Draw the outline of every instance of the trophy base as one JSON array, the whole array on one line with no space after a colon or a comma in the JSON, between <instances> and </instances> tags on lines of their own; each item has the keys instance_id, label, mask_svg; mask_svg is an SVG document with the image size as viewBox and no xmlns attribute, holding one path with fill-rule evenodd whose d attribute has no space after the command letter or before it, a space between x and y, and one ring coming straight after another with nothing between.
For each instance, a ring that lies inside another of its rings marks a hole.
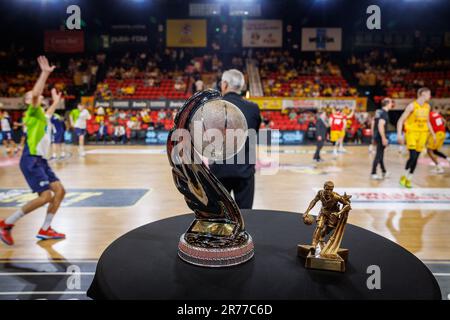
<instances>
[{"instance_id":1,"label":"trophy base","mask_svg":"<svg viewBox=\"0 0 450 320\"><path fill-rule=\"evenodd\" d=\"M298 245L297 250L299 256L306 259L305 267L311 269L315 269L340 272L345 272L345 265L348 258L349 250L341 248L339 249L335 258L329 258L320 256L316 257L314 254L314 247L310 245Z\"/></svg>"},{"instance_id":2,"label":"trophy base","mask_svg":"<svg viewBox=\"0 0 450 320\"><path fill-rule=\"evenodd\" d=\"M244 263L251 259L254 254L254 245L251 237L249 234L247 242L239 246L235 246L220 248L207 248L194 246L186 242L185 238L185 234L182 234L178 246L178 256L186 262L194 265L206 267L225 267L237 265Z\"/></svg>"}]
</instances>

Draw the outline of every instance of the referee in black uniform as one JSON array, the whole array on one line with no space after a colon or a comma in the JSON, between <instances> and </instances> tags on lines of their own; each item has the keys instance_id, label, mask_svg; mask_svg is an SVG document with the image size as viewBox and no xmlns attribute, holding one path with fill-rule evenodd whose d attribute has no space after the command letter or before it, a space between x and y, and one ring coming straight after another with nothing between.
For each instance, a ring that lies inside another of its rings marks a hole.
<instances>
[{"instance_id":1,"label":"referee in black uniform","mask_svg":"<svg viewBox=\"0 0 450 320\"><path fill-rule=\"evenodd\" d=\"M233 191L234 198L239 208L244 209L251 209L253 204L255 184L256 143L250 144L248 136L245 145L234 159L233 164L222 164L214 163L210 165L210 170L220 181L229 192ZM223 99L230 102L238 107L242 112L246 119L249 133L253 132L257 133L261 123L261 117L258 105L252 102L246 100L240 95L245 85L244 75L239 71L235 69L231 69L224 72L222 76L220 85ZM241 152L245 152L245 162L242 164L238 164L237 160L243 158ZM256 138L251 140L256 142Z\"/></svg>"},{"instance_id":2,"label":"referee in black uniform","mask_svg":"<svg viewBox=\"0 0 450 320\"><path fill-rule=\"evenodd\" d=\"M374 121L374 130L373 134L374 140L376 144L376 154L374 158L372 166L371 179L375 180L379 180L388 177L388 174L385 167L384 162L384 151L388 144L388 140L386 135L387 127L389 122L389 118L388 111L393 108L393 103L392 99L388 98L384 98L381 103L382 108L377 110L375 114ZM377 168L378 164L380 166L382 175L381 176L377 175Z\"/></svg>"},{"instance_id":3,"label":"referee in black uniform","mask_svg":"<svg viewBox=\"0 0 450 320\"><path fill-rule=\"evenodd\" d=\"M320 152L325 142L328 126L328 124L326 118L326 113L323 111L319 111L316 122L316 133L315 131L316 139L316 150L314 155L313 160L317 162L321 162L323 161L321 157L320 156Z\"/></svg>"}]
</instances>

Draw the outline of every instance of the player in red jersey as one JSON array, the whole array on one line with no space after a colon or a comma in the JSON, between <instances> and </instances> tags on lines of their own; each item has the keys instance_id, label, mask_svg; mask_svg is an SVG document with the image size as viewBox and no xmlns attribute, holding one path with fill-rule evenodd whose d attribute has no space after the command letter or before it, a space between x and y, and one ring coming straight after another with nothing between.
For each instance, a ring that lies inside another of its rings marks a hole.
<instances>
[{"instance_id":1,"label":"player in red jersey","mask_svg":"<svg viewBox=\"0 0 450 320\"><path fill-rule=\"evenodd\" d=\"M441 114L439 113L438 108L435 107L434 110L429 113L429 117L430 123L436 135L436 139L434 139L430 136L427 142L427 152L430 158L436 166L435 171L437 173L443 173L444 169L439 165L438 156L450 162L450 158L440 151L439 150L443 145L445 140L446 134L446 124L445 120Z\"/></svg>"}]
</instances>

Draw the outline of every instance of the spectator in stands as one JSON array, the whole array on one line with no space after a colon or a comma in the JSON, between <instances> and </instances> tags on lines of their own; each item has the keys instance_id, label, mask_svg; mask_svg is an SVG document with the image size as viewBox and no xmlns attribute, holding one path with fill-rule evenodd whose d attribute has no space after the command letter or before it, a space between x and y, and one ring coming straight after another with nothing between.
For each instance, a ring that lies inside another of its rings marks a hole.
<instances>
[{"instance_id":1,"label":"spectator in stands","mask_svg":"<svg viewBox=\"0 0 450 320\"><path fill-rule=\"evenodd\" d=\"M120 142L123 144L127 143L126 142L126 131L124 126L118 123L116 123L114 127L114 133L113 138L114 136L114 141L116 144Z\"/></svg>"},{"instance_id":2,"label":"spectator in stands","mask_svg":"<svg viewBox=\"0 0 450 320\"><path fill-rule=\"evenodd\" d=\"M100 121L98 130L96 134L96 142L103 141L104 144L106 144L107 138L107 128L104 121L102 121L104 120Z\"/></svg>"},{"instance_id":3,"label":"spectator in stands","mask_svg":"<svg viewBox=\"0 0 450 320\"><path fill-rule=\"evenodd\" d=\"M200 76L198 76L193 80L195 80L194 84L194 88L193 93L200 92L198 91L203 91L205 89L204 86L204 85L203 81Z\"/></svg>"}]
</instances>

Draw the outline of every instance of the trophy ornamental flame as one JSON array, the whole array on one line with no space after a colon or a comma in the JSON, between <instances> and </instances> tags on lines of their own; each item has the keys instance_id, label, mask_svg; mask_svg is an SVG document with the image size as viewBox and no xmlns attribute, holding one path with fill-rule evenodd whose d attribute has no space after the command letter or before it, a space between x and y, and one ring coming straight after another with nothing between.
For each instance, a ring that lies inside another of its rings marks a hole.
<instances>
[{"instance_id":1,"label":"trophy ornamental flame","mask_svg":"<svg viewBox=\"0 0 450 320\"><path fill-rule=\"evenodd\" d=\"M167 152L172 171L174 182L177 188L184 196L188 207L194 211L195 218L185 233L181 235L178 247L178 254L181 259L191 264L208 267L223 267L241 264L251 259L254 254L254 246L252 238L246 230L241 213L237 205L227 190L202 161L202 155L209 160L223 161L235 155L244 146L247 136L247 122L241 111L233 103L223 100L219 92L215 90L205 90L194 95L186 101L175 117L174 126L169 134L167 142ZM216 134L220 133L222 140L215 138L213 146L206 138L211 131ZM228 132L239 131L240 133L229 138Z\"/></svg>"}]
</instances>

